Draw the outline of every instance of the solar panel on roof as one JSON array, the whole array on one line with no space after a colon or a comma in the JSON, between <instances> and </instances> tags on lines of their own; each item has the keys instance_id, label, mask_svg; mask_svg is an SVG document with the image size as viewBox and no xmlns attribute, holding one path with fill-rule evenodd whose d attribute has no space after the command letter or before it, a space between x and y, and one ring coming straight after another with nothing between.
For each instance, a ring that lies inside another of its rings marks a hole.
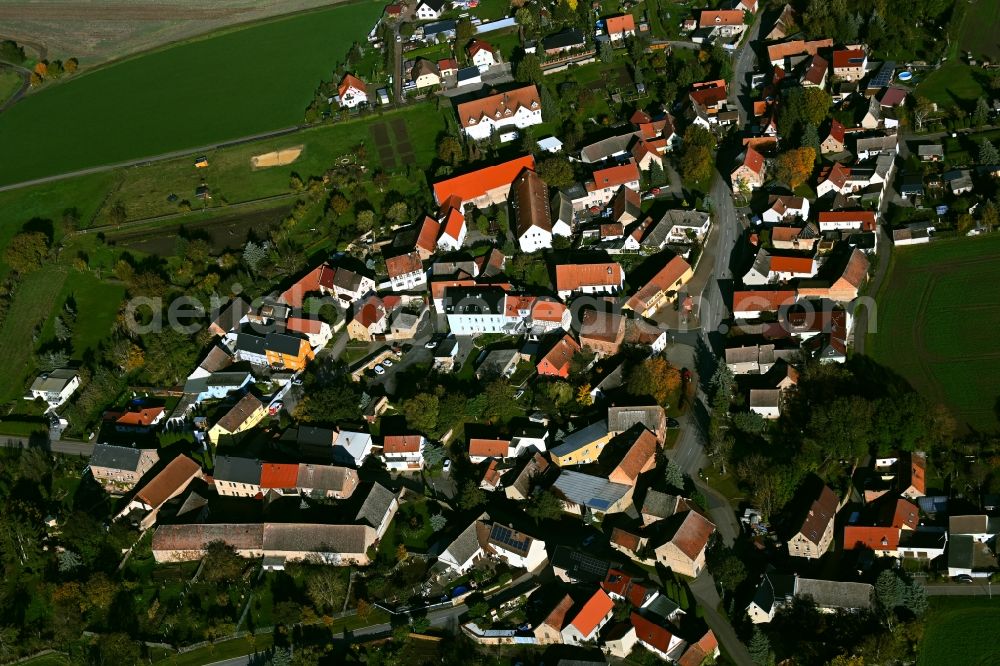
<instances>
[{"instance_id":1,"label":"solar panel on roof","mask_svg":"<svg viewBox=\"0 0 1000 666\"><path fill-rule=\"evenodd\" d=\"M868 87L875 88L887 87L891 82L895 66L895 61L886 61L872 79Z\"/></svg>"},{"instance_id":2,"label":"solar panel on roof","mask_svg":"<svg viewBox=\"0 0 1000 666\"><path fill-rule=\"evenodd\" d=\"M510 528L500 525L495 524L491 530L490 539L519 551L524 551L528 548L529 539L523 535L518 534L516 537L515 532ZM523 537L520 540L517 536Z\"/></svg>"}]
</instances>

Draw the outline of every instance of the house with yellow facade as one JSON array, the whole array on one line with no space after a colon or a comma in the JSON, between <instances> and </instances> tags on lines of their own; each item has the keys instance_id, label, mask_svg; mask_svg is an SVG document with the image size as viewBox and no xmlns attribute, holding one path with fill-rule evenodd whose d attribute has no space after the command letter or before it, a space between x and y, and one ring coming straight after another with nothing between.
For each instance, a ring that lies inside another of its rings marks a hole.
<instances>
[{"instance_id":1,"label":"house with yellow facade","mask_svg":"<svg viewBox=\"0 0 1000 666\"><path fill-rule=\"evenodd\" d=\"M215 446L226 439L236 437L258 425L267 415L266 406L254 395L249 393L244 396L223 415L208 431L208 438Z\"/></svg>"},{"instance_id":2,"label":"house with yellow facade","mask_svg":"<svg viewBox=\"0 0 1000 666\"><path fill-rule=\"evenodd\" d=\"M550 454L554 463L561 467L591 463L597 461L608 442L613 438L613 434L609 432L607 420L605 419L571 433L565 437L562 443L550 450Z\"/></svg>"}]
</instances>

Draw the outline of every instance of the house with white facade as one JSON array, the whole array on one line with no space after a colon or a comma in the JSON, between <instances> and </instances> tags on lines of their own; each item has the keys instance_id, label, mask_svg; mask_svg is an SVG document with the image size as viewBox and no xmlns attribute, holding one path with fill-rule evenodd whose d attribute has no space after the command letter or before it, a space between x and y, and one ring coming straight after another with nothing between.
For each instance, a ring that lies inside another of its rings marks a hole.
<instances>
[{"instance_id":1,"label":"house with white facade","mask_svg":"<svg viewBox=\"0 0 1000 666\"><path fill-rule=\"evenodd\" d=\"M33 381L24 399L31 400L41 399L47 403L50 409L54 409L65 403L80 385L79 373L71 369L57 369L40 375Z\"/></svg>"},{"instance_id":2,"label":"house with white facade","mask_svg":"<svg viewBox=\"0 0 1000 666\"><path fill-rule=\"evenodd\" d=\"M410 472L422 470L424 463L423 454L427 444L426 438L420 435L388 435L384 437L381 458L388 470Z\"/></svg>"},{"instance_id":3,"label":"house with white facade","mask_svg":"<svg viewBox=\"0 0 1000 666\"><path fill-rule=\"evenodd\" d=\"M497 64L497 58L493 47L485 41L478 39L474 39L468 46L466 50L470 60L478 69L480 73L484 73Z\"/></svg>"},{"instance_id":4,"label":"house with white facade","mask_svg":"<svg viewBox=\"0 0 1000 666\"><path fill-rule=\"evenodd\" d=\"M527 535L512 528L498 523L493 523L490 529L487 542L494 555L512 567L534 571L548 560L544 541Z\"/></svg>"},{"instance_id":5,"label":"house with white facade","mask_svg":"<svg viewBox=\"0 0 1000 666\"><path fill-rule=\"evenodd\" d=\"M769 200L769 208L762 213L761 217L764 223L771 224L777 224L793 218L809 219L809 200L803 197L788 195L770 195Z\"/></svg>"},{"instance_id":6,"label":"house with white facade","mask_svg":"<svg viewBox=\"0 0 1000 666\"><path fill-rule=\"evenodd\" d=\"M509 199L513 212L513 219L517 239L522 252L529 253L552 247L552 238L554 231L551 216L547 186L533 170L525 169L512 184ZM564 230L565 224L561 224L560 231Z\"/></svg>"},{"instance_id":7,"label":"house with white facade","mask_svg":"<svg viewBox=\"0 0 1000 666\"><path fill-rule=\"evenodd\" d=\"M422 21L437 20L442 16L446 4L446 0L421 0L418 5L414 14L417 19Z\"/></svg>"},{"instance_id":8,"label":"house with white facade","mask_svg":"<svg viewBox=\"0 0 1000 666\"><path fill-rule=\"evenodd\" d=\"M537 87L533 84L505 92L496 94L459 104L457 110L458 118L464 133L470 138L477 140L489 139L493 133L509 127L522 128L543 123L542 108L540 96Z\"/></svg>"},{"instance_id":9,"label":"house with white facade","mask_svg":"<svg viewBox=\"0 0 1000 666\"><path fill-rule=\"evenodd\" d=\"M407 254L386 258L385 263L387 272L393 292L403 292L426 288L427 282L427 275L424 269L419 252L414 251Z\"/></svg>"},{"instance_id":10,"label":"house with white facade","mask_svg":"<svg viewBox=\"0 0 1000 666\"><path fill-rule=\"evenodd\" d=\"M457 287L445 289L444 308L450 331L456 335L476 335L486 333L503 333L508 323L505 311L506 292L500 287Z\"/></svg>"},{"instance_id":11,"label":"house with white facade","mask_svg":"<svg viewBox=\"0 0 1000 666\"><path fill-rule=\"evenodd\" d=\"M338 87L338 98L340 106L343 108L353 109L360 105L368 103L367 89L363 81L351 74L345 74Z\"/></svg>"},{"instance_id":12,"label":"house with white facade","mask_svg":"<svg viewBox=\"0 0 1000 666\"><path fill-rule=\"evenodd\" d=\"M614 295L622 291L625 281L625 275L621 265L616 262L602 262L591 264L560 264L556 266L556 287L559 297L564 300L577 293L588 294L601 294Z\"/></svg>"}]
</instances>

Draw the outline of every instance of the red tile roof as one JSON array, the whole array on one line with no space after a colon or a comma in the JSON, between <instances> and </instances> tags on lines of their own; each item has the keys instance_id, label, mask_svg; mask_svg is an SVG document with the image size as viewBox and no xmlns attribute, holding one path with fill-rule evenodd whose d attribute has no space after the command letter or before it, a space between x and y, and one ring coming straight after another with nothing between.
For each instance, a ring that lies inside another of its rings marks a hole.
<instances>
[{"instance_id":1,"label":"red tile roof","mask_svg":"<svg viewBox=\"0 0 1000 666\"><path fill-rule=\"evenodd\" d=\"M185 455L181 455L169 462L164 469L139 491L136 496L147 505L155 508L160 506L186 486L201 470L200 465Z\"/></svg>"},{"instance_id":2,"label":"red tile roof","mask_svg":"<svg viewBox=\"0 0 1000 666\"><path fill-rule=\"evenodd\" d=\"M829 136L833 137L839 143L843 144L845 137L845 127L837 120L832 118Z\"/></svg>"},{"instance_id":3,"label":"red tile roof","mask_svg":"<svg viewBox=\"0 0 1000 666\"><path fill-rule=\"evenodd\" d=\"M650 115L641 109L637 109L630 118L631 123L638 126L643 124L652 122L652 119Z\"/></svg>"},{"instance_id":4,"label":"red tile roof","mask_svg":"<svg viewBox=\"0 0 1000 666\"><path fill-rule=\"evenodd\" d=\"M440 59L437 64L440 71L444 72L448 70L458 70L458 62L454 58Z\"/></svg>"},{"instance_id":5,"label":"red tile roof","mask_svg":"<svg viewBox=\"0 0 1000 666\"><path fill-rule=\"evenodd\" d=\"M373 324L383 319L386 315L386 310L380 298L376 296L372 296L367 299L355 313L353 319L359 322L363 327L368 328Z\"/></svg>"},{"instance_id":6,"label":"red tile roof","mask_svg":"<svg viewBox=\"0 0 1000 666\"><path fill-rule=\"evenodd\" d=\"M650 302L661 292L675 289L674 285L683 275L691 270L690 264L679 255L676 255L627 301L627 306L638 312L645 310Z\"/></svg>"},{"instance_id":7,"label":"red tile roof","mask_svg":"<svg viewBox=\"0 0 1000 666\"><path fill-rule=\"evenodd\" d=\"M458 117L463 127L467 128L475 125L482 121L485 116L494 120L498 120L515 115L521 107L533 111L541 108L540 96L537 87L533 84L506 92L496 94L459 104L457 110Z\"/></svg>"},{"instance_id":8,"label":"red tile roof","mask_svg":"<svg viewBox=\"0 0 1000 666\"><path fill-rule=\"evenodd\" d=\"M835 493L829 487L824 486L819 496L812 504L799 530L800 534L814 544L819 544L828 526L835 518L839 501Z\"/></svg>"},{"instance_id":9,"label":"red tile roof","mask_svg":"<svg viewBox=\"0 0 1000 666\"><path fill-rule=\"evenodd\" d=\"M817 86L822 83L826 75L828 68L828 62L817 54L812 59L809 67L804 76L805 80Z\"/></svg>"},{"instance_id":10,"label":"red tile roof","mask_svg":"<svg viewBox=\"0 0 1000 666\"><path fill-rule=\"evenodd\" d=\"M648 430L644 429L640 435L633 443L614 471L623 473L634 484L640 474L650 467L655 458L658 447L657 437Z\"/></svg>"},{"instance_id":11,"label":"red tile roof","mask_svg":"<svg viewBox=\"0 0 1000 666\"><path fill-rule=\"evenodd\" d=\"M733 293L733 312L749 311L776 312L783 306L794 304L797 293L793 290L782 290L778 291L738 291Z\"/></svg>"},{"instance_id":12,"label":"red tile roof","mask_svg":"<svg viewBox=\"0 0 1000 666\"><path fill-rule=\"evenodd\" d=\"M423 265L419 255L416 251L410 253L389 258L385 260L387 272L390 278L402 276L414 272L418 272L423 270Z\"/></svg>"},{"instance_id":13,"label":"red tile roof","mask_svg":"<svg viewBox=\"0 0 1000 666\"><path fill-rule=\"evenodd\" d=\"M638 551L640 543L640 536L626 531L620 528L614 527L609 539L611 543L622 547L634 553Z\"/></svg>"},{"instance_id":14,"label":"red tile roof","mask_svg":"<svg viewBox=\"0 0 1000 666\"><path fill-rule=\"evenodd\" d=\"M718 648L718 642L713 632L709 629L706 634L700 639L696 643L690 644L678 661L678 666L701 666L711 656L713 656Z\"/></svg>"},{"instance_id":15,"label":"red tile roof","mask_svg":"<svg viewBox=\"0 0 1000 666\"><path fill-rule=\"evenodd\" d=\"M841 163L836 163L831 167L824 168L821 172L819 182L821 183L827 180L831 181L838 189L843 187L846 183L852 170Z\"/></svg>"},{"instance_id":16,"label":"red tile roof","mask_svg":"<svg viewBox=\"0 0 1000 666\"><path fill-rule=\"evenodd\" d=\"M916 529L919 524L919 510L917 506L908 500L901 498L897 499L892 511L891 526L898 528Z\"/></svg>"},{"instance_id":17,"label":"red tile roof","mask_svg":"<svg viewBox=\"0 0 1000 666\"><path fill-rule=\"evenodd\" d=\"M338 92L341 97L352 87L364 93L367 92L364 82L357 77L351 74L345 74L338 87Z\"/></svg>"},{"instance_id":18,"label":"red tile roof","mask_svg":"<svg viewBox=\"0 0 1000 666\"><path fill-rule=\"evenodd\" d=\"M689 96L692 101L702 107L714 107L728 98L727 86L725 80L712 81L693 84L692 89Z\"/></svg>"},{"instance_id":19,"label":"red tile roof","mask_svg":"<svg viewBox=\"0 0 1000 666\"><path fill-rule=\"evenodd\" d=\"M852 49L850 50L837 50L833 52L833 62L835 70L836 69L861 67L866 55L864 51L860 49Z\"/></svg>"},{"instance_id":20,"label":"red tile roof","mask_svg":"<svg viewBox=\"0 0 1000 666\"><path fill-rule=\"evenodd\" d=\"M450 209L444 222L444 229L441 236L448 236L459 241L466 223L464 215L456 208Z\"/></svg>"},{"instance_id":21,"label":"red tile roof","mask_svg":"<svg viewBox=\"0 0 1000 666\"><path fill-rule=\"evenodd\" d=\"M639 180L640 176L638 167L633 159L628 162L628 163L621 165L598 170L593 173L593 181L586 184L588 191L593 191L598 189L615 188L625 184Z\"/></svg>"},{"instance_id":22,"label":"red tile roof","mask_svg":"<svg viewBox=\"0 0 1000 666\"><path fill-rule=\"evenodd\" d=\"M545 299L537 299L534 303L531 309L531 316L533 320L552 322L561 322L564 314L567 308L565 304L557 301Z\"/></svg>"},{"instance_id":23,"label":"red tile roof","mask_svg":"<svg viewBox=\"0 0 1000 666\"><path fill-rule=\"evenodd\" d=\"M571 623L584 637L589 637L597 628L614 607L614 603L603 589L598 589L584 605L576 615Z\"/></svg>"},{"instance_id":24,"label":"red tile roof","mask_svg":"<svg viewBox=\"0 0 1000 666\"><path fill-rule=\"evenodd\" d=\"M649 645L663 653L667 652L671 642L672 634L665 628L632 611L630 618L633 626L636 630L636 636L640 641Z\"/></svg>"},{"instance_id":25,"label":"red tile roof","mask_svg":"<svg viewBox=\"0 0 1000 666\"><path fill-rule=\"evenodd\" d=\"M634 18L630 13L622 15L609 17L605 19L606 28L609 35L613 35L620 34L626 31L635 31L636 28Z\"/></svg>"},{"instance_id":26,"label":"red tile roof","mask_svg":"<svg viewBox=\"0 0 1000 666\"><path fill-rule=\"evenodd\" d=\"M692 560L696 559L706 546L711 535L715 530L714 524L697 512L692 510L687 512L680 526L674 534L670 541L679 549Z\"/></svg>"},{"instance_id":27,"label":"red tile roof","mask_svg":"<svg viewBox=\"0 0 1000 666\"><path fill-rule=\"evenodd\" d=\"M125 413L116 420L116 424L146 427L150 426L164 411L164 407L151 407L142 409L135 411L130 411Z\"/></svg>"},{"instance_id":28,"label":"red tile roof","mask_svg":"<svg viewBox=\"0 0 1000 666\"><path fill-rule=\"evenodd\" d=\"M434 218L430 216L426 216L421 226L415 247L432 253L436 248L436 243L440 230L440 223Z\"/></svg>"},{"instance_id":29,"label":"red tile roof","mask_svg":"<svg viewBox=\"0 0 1000 666\"><path fill-rule=\"evenodd\" d=\"M900 529L896 527L860 526L847 525L844 532L844 549L849 550L867 548L876 551L895 551L898 546L900 535Z\"/></svg>"},{"instance_id":30,"label":"red tile roof","mask_svg":"<svg viewBox=\"0 0 1000 666\"><path fill-rule=\"evenodd\" d=\"M568 368L573 358L581 350L579 345L568 332L536 363L537 372L541 375L550 375L567 376Z\"/></svg>"},{"instance_id":31,"label":"red tile roof","mask_svg":"<svg viewBox=\"0 0 1000 666\"><path fill-rule=\"evenodd\" d=\"M770 269L773 272L784 272L804 274L811 274L813 271L813 259L809 257L797 257L771 256Z\"/></svg>"},{"instance_id":32,"label":"red tile roof","mask_svg":"<svg viewBox=\"0 0 1000 666\"><path fill-rule=\"evenodd\" d=\"M509 454L510 440L476 438L471 438L469 444L469 455L473 457L505 457Z\"/></svg>"},{"instance_id":33,"label":"red tile roof","mask_svg":"<svg viewBox=\"0 0 1000 666\"><path fill-rule=\"evenodd\" d=\"M926 492L925 474L926 470L926 459L924 455L912 454L910 461L910 476L909 483L915 490L922 494Z\"/></svg>"},{"instance_id":34,"label":"red tile roof","mask_svg":"<svg viewBox=\"0 0 1000 666\"><path fill-rule=\"evenodd\" d=\"M763 155L756 150L752 146L748 146L742 164L758 175L762 172L764 165L764 160Z\"/></svg>"},{"instance_id":35,"label":"red tile roof","mask_svg":"<svg viewBox=\"0 0 1000 666\"><path fill-rule=\"evenodd\" d=\"M261 488L290 489L297 487L298 468L298 464L262 463L260 484Z\"/></svg>"},{"instance_id":36,"label":"red tile roof","mask_svg":"<svg viewBox=\"0 0 1000 666\"><path fill-rule=\"evenodd\" d=\"M467 47L468 56L471 58L480 51L487 51L493 54L494 50L493 47L488 43L479 39L474 39Z\"/></svg>"},{"instance_id":37,"label":"red tile roof","mask_svg":"<svg viewBox=\"0 0 1000 666\"><path fill-rule=\"evenodd\" d=\"M318 319L310 319L298 317L289 317L285 323L286 331L296 332L306 334L319 334L322 330L322 326L324 322Z\"/></svg>"},{"instance_id":38,"label":"red tile roof","mask_svg":"<svg viewBox=\"0 0 1000 666\"><path fill-rule=\"evenodd\" d=\"M464 202L471 201L499 187L509 186L523 169L535 169L535 162L533 156L528 155L504 163L483 168L470 173L454 177L434 184L434 193L436 201L443 202L451 196L457 196L460 201Z\"/></svg>"},{"instance_id":39,"label":"red tile roof","mask_svg":"<svg viewBox=\"0 0 1000 666\"><path fill-rule=\"evenodd\" d=\"M383 453L389 454L392 453L414 453L419 452L422 438L420 435L390 435L384 437L383 448Z\"/></svg>"},{"instance_id":40,"label":"red tile roof","mask_svg":"<svg viewBox=\"0 0 1000 666\"><path fill-rule=\"evenodd\" d=\"M707 27L723 25L729 26L736 25L742 25L744 22L744 13L739 10L703 10L700 15L699 27Z\"/></svg>"},{"instance_id":41,"label":"red tile roof","mask_svg":"<svg viewBox=\"0 0 1000 666\"><path fill-rule=\"evenodd\" d=\"M566 594L544 620L543 624L551 627L561 632L566 625L566 616L574 604L573 598Z\"/></svg>"},{"instance_id":42,"label":"red tile roof","mask_svg":"<svg viewBox=\"0 0 1000 666\"><path fill-rule=\"evenodd\" d=\"M607 262L592 264L560 264L556 266L556 287L558 291L573 291L585 286L607 285L616 287L621 285L623 277L621 265L616 262Z\"/></svg>"}]
</instances>

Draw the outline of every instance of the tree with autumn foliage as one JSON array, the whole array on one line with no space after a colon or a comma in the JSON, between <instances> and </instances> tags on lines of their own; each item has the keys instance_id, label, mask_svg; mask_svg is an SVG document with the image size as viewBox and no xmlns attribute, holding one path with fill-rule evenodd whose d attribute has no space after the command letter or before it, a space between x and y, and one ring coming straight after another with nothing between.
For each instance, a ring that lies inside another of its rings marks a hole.
<instances>
[{"instance_id":1,"label":"tree with autumn foliage","mask_svg":"<svg viewBox=\"0 0 1000 666\"><path fill-rule=\"evenodd\" d=\"M680 388L682 379L680 371L663 358L659 356L654 356L635 365L629 370L626 382L626 389L630 394L638 396L645 395L652 396L658 404L665 406L672 395Z\"/></svg>"},{"instance_id":2,"label":"tree with autumn foliage","mask_svg":"<svg viewBox=\"0 0 1000 666\"><path fill-rule=\"evenodd\" d=\"M777 166L779 180L784 181L793 189L805 182L812 174L816 154L813 148L808 146L786 151L779 156Z\"/></svg>"}]
</instances>

